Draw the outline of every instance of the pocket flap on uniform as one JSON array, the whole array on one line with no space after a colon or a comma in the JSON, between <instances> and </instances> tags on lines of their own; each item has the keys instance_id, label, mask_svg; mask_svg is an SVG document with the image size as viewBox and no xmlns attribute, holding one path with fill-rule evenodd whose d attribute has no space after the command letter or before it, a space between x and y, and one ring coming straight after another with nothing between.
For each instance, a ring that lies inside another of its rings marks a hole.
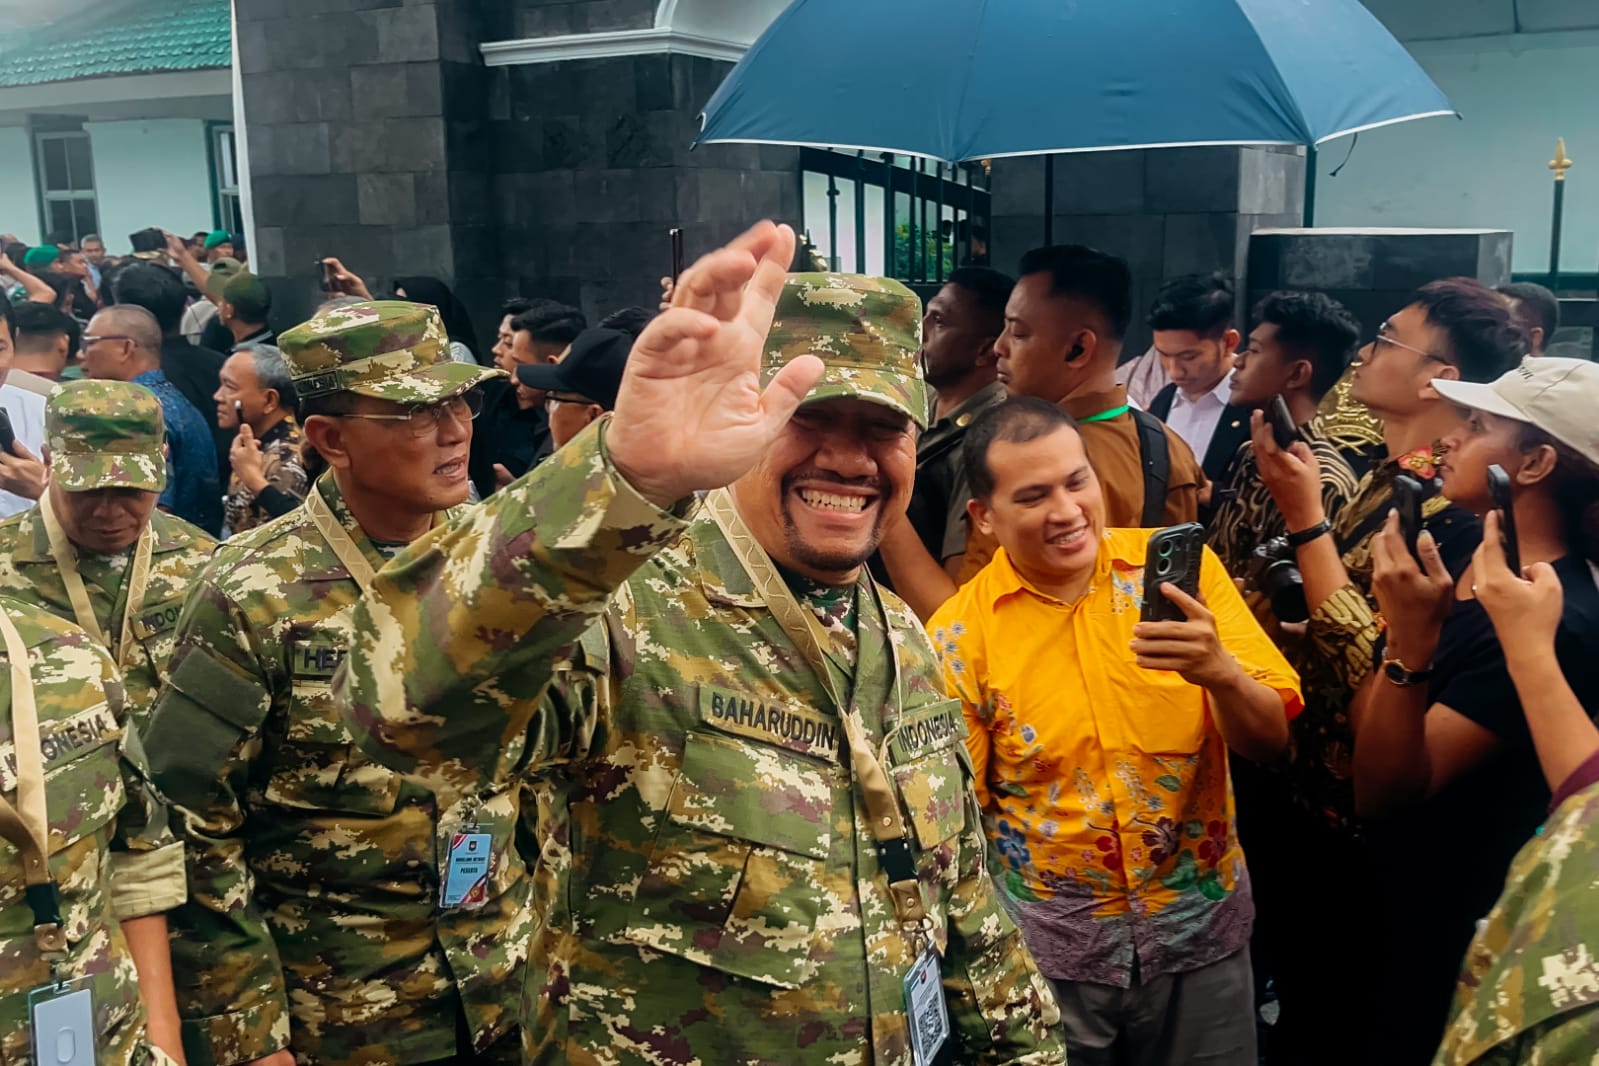
<instances>
[{"instance_id":1,"label":"pocket flap on uniform","mask_svg":"<svg viewBox=\"0 0 1599 1066\"><path fill-rule=\"evenodd\" d=\"M828 857L831 840L832 788L825 768L775 747L704 733L691 732L686 735L681 774L670 803L670 815L678 824L819 859Z\"/></svg>"},{"instance_id":2,"label":"pocket flap on uniform","mask_svg":"<svg viewBox=\"0 0 1599 1066\"><path fill-rule=\"evenodd\" d=\"M894 763L891 772L909 815L918 846L929 850L960 832L965 827L965 801L969 768L963 760L966 729L959 701L942 701L908 715L890 737L890 750Z\"/></svg>"},{"instance_id":3,"label":"pocket flap on uniform","mask_svg":"<svg viewBox=\"0 0 1599 1066\"><path fill-rule=\"evenodd\" d=\"M161 791L176 803L198 809L208 796L226 758L243 736L259 727L270 706L269 695L261 684L236 672L200 648L191 647L182 652L169 681L153 709L144 739L153 777Z\"/></svg>"}]
</instances>

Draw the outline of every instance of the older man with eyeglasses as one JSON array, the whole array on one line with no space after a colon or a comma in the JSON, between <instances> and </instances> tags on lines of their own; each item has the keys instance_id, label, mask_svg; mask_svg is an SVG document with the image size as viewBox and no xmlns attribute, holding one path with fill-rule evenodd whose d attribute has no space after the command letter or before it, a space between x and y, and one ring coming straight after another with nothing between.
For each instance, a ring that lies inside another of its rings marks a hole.
<instances>
[{"instance_id":1,"label":"older man with eyeglasses","mask_svg":"<svg viewBox=\"0 0 1599 1066\"><path fill-rule=\"evenodd\" d=\"M329 310L278 338L300 402L304 437L328 466L299 508L222 546L182 613L172 674L152 716L147 743L159 786L184 810L191 902L172 914L174 969L189 1063L378 1061L397 1064L519 1061L519 1041L513 1033L527 939L534 924L521 863L504 862L453 907L422 887L457 835L465 846L510 837L515 824L486 809L470 825L441 826L433 794L359 754L334 707L330 682L345 654L351 611L378 568L468 499L468 453L481 384L503 372L451 360L447 335L436 309L411 302L365 302Z\"/></svg>"}]
</instances>

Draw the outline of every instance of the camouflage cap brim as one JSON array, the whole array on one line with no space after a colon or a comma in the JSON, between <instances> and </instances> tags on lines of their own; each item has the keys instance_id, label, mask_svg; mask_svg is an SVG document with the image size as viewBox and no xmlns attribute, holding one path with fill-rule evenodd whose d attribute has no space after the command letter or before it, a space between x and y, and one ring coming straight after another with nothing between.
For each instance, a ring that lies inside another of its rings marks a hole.
<instances>
[{"instance_id":1,"label":"camouflage cap brim","mask_svg":"<svg viewBox=\"0 0 1599 1066\"><path fill-rule=\"evenodd\" d=\"M801 403L806 404L837 398L855 398L877 403L906 415L923 431L928 427L928 396L925 384L921 379L886 370L868 370L854 364L843 366L827 364L821 379ZM762 376L764 386L774 375L776 370L766 370Z\"/></svg>"},{"instance_id":2,"label":"camouflage cap brim","mask_svg":"<svg viewBox=\"0 0 1599 1066\"><path fill-rule=\"evenodd\" d=\"M508 376L502 369L452 361L430 365L380 378L349 383L342 391L403 404L434 404L491 380Z\"/></svg>"},{"instance_id":3,"label":"camouflage cap brim","mask_svg":"<svg viewBox=\"0 0 1599 1066\"><path fill-rule=\"evenodd\" d=\"M167 477L167 464L164 454L159 450L154 452L146 451L53 454L51 462L51 479L69 493L108 488L125 488L158 493L165 489Z\"/></svg>"}]
</instances>

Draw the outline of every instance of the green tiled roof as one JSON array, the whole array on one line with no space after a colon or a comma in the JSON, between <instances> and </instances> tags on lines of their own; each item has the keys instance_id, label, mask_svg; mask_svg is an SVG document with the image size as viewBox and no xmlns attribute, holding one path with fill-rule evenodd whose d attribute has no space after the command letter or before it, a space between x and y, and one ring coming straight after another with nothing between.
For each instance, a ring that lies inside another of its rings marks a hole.
<instances>
[{"instance_id":1,"label":"green tiled roof","mask_svg":"<svg viewBox=\"0 0 1599 1066\"><path fill-rule=\"evenodd\" d=\"M13 87L94 77L220 68L231 65L230 0L128 0L119 4L96 5L0 45L0 87Z\"/></svg>"}]
</instances>

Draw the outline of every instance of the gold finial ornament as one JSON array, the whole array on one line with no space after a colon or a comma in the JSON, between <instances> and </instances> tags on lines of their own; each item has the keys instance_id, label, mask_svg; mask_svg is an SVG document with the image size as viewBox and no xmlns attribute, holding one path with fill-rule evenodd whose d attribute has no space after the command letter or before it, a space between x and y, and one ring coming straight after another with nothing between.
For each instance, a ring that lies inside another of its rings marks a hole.
<instances>
[{"instance_id":1,"label":"gold finial ornament","mask_svg":"<svg viewBox=\"0 0 1599 1066\"><path fill-rule=\"evenodd\" d=\"M1548 167L1555 172L1555 180L1562 183L1565 179L1566 173L1575 163L1568 157L1563 137L1558 139L1555 159L1548 163Z\"/></svg>"}]
</instances>

